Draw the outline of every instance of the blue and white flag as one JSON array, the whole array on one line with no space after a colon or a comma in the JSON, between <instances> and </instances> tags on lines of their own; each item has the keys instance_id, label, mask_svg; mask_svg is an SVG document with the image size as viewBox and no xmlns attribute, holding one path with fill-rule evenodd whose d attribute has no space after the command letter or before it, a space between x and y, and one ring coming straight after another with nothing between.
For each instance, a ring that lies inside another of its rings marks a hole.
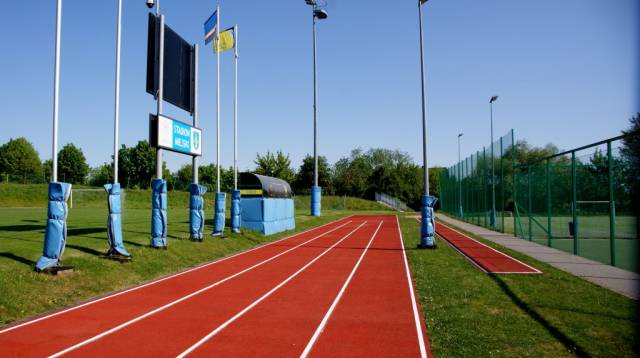
<instances>
[{"instance_id":1,"label":"blue and white flag","mask_svg":"<svg viewBox=\"0 0 640 358\"><path fill-rule=\"evenodd\" d=\"M206 21L204 24L205 44L205 45L210 43L213 40L217 30L218 25L217 22L217 11L215 11Z\"/></svg>"}]
</instances>

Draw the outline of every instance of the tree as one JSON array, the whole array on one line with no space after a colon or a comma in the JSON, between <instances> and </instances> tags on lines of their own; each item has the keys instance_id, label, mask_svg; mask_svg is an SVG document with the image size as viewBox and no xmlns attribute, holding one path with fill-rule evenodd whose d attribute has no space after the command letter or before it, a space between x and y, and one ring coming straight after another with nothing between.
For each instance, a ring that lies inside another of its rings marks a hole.
<instances>
[{"instance_id":1,"label":"tree","mask_svg":"<svg viewBox=\"0 0 640 358\"><path fill-rule=\"evenodd\" d=\"M257 152L254 162L257 166L255 170L257 174L279 178L291 183L294 178L294 173L291 167L291 160L289 159L289 155L285 155L282 151L278 151L275 155L268 151L263 157Z\"/></svg>"},{"instance_id":2,"label":"tree","mask_svg":"<svg viewBox=\"0 0 640 358\"><path fill-rule=\"evenodd\" d=\"M92 186L102 186L105 184L113 182L113 164L105 163L95 168L92 168L90 172L89 179L89 184Z\"/></svg>"},{"instance_id":3,"label":"tree","mask_svg":"<svg viewBox=\"0 0 640 358\"><path fill-rule=\"evenodd\" d=\"M156 155L155 148L151 147L147 141L143 140L138 142L135 147L128 148L124 144L119 151L119 182L129 188L135 187L140 188L149 188L151 180L155 174L155 167Z\"/></svg>"},{"instance_id":4,"label":"tree","mask_svg":"<svg viewBox=\"0 0 640 358\"><path fill-rule=\"evenodd\" d=\"M303 160L302 164L295 176L295 179L293 183L293 190L297 193L308 193L314 182L314 170L315 164L314 157L307 154ZM318 185L323 188L323 192L329 194L333 193L332 179L333 174L325 156L318 156Z\"/></svg>"},{"instance_id":5,"label":"tree","mask_svg":"<svg viewBox=\"0 0 640 358\"><path fill-rule=\"evenodd\" d=\"M199 184L206 186L209 192L215 192L217 184L217 167L213 163L208 165L200 166L199 169ZM233 167L229 167L227 170L221 167L220 170L220 178L221 176L220 188L221 192L229 192L233 190Z\"/></svg>"},{"instance_id":6,"label":"tree","mask_svg":"<svg viewBox=\"0 0 640 358\"><path fill-rule=\"evenodd\" d=\"M0 147L0 174L5 175L9 174L9 180L19 181L24 183L28 182L43 182L43 177L42 166L37 152L31 143L23 137L15 139L11 139L6 143Z\"/></svg>"},{"instance_id":7,"label":"tree","mask_svg":"<svg viewBox=\"0 0 640 358\"><path fill-rule=\"evenodd\" d=\"M70 143L64 146L58 153L58 179L73 184L82 184L85 182L89 169L86 159L81 149Z\"/></svg>"}]
</instances>

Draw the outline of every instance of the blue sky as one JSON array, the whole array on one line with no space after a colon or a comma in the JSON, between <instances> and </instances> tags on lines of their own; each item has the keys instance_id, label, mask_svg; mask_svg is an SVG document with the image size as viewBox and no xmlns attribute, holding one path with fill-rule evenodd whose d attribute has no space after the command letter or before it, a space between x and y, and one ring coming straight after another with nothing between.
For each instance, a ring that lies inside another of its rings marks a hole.
<instances>
[{"instance_id":1,"label":"blue sky","mask_svg":"<svg viewBox=\"0 0 640 358\"><path fill-rule=\"evenodd\" d=\"M496 0L430 0L424 7L430 165L452 165L457 157L456 134L464 131L463 157L489 143L489 96L501 96L493 106L496 138L514 127L517 137L538 146L550 142L567 149L617 135L640 106L638 100L638 44L640 4L634 0L550 0L528 1ZM318 24L319 116L319 152L333 163L355 148L384 147L409 152L417 162L421 160L421 138L418 24L416 1L328 1L329 19ZM281 149L289 154L296 168L312 147L311 11L302 0L289 1L224 1L222 5L222 27L239 24L240 66L239 103L240 169L254 168L255 153ZM81 147L92 166L109 161L112 150L116 1L65 1L63 5L61 68L60 146L71 141ZM4 1L0 18L4 50L0 60L2 79L0 86L0 143L23 135L33 143L43 159L51 157L52 102L55 1ZM156 111L154 99L145 92L145 75L147 10L143 0L124 0L123 17L122 82L121 93L121 142L131 146L148 135L148 113ZM215 8L215 1L160 0L167 24L189 41L203 45L202 24ZM215 161L215 59L209 46L200 52L200 122L204 132L204 163ZM232 164L233 59L230 52L222 55L222 165ZM164 156L173 170L190 162L190 158L170 152ZM166 114L190 122L186 112L165 104Z\"/></svg>"}]
</instances>

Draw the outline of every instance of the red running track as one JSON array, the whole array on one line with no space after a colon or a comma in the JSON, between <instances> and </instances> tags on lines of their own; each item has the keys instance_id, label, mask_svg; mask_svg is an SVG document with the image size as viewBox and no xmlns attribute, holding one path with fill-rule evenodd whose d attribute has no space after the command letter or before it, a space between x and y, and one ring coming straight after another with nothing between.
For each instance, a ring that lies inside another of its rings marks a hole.
<instances>
[{"instance_id":1,"label":"red running track","mask_svg":"<svg viewBox=\"0 0 640 358\"><path fill-rule=\"evenodd\" d=\"M396 216L352 216L180 273L45 316L0 329L0 356L188 356L425 356L430 355L426 331L414 290L402 243L398 222Z\"/></svg>"},{"instance_id":2,"label":"red running track","mask_svg":"<svg viewBox=\"0 0 640 358\"><path fill-rule=\"evenodd\" d=\"M451 228L437 221L436 226L436 232L449 243L458 251L481 270L488 273L511 274L539 274L543 272L514 258L490 247Z\"/></svg>"}]
</instances>

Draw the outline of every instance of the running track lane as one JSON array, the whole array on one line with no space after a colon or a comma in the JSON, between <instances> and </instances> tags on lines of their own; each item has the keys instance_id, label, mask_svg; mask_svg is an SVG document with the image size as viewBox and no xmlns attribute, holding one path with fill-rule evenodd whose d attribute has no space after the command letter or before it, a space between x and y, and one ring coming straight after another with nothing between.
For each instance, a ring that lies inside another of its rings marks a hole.
<instances>
[{"instance_id":1,"label":"running track lane","mask_svg":"<svg viewBox=\"0 0 640 358\"><path fill-rule=\"evenodd\" d=\"M267 319L288 307L299 307L301 302L307 306L299 315L314 315L310 327L316 326L314 335L292 345L283 345L272 353L289 356L299 355L304 347L309 348L311 355L322 355L323 339L336 330L334 322L342 322L344 305L353 304L352 294L359 293L354 302L364 301L360 307L347 307L347 317L351 317L352 309L364 315L355 322L361 329L338 332L340 339L328 342L331 348L326 354L359 355L426 355L428 351L425 328L417 305L396 219L391 217L355 217L316 231L317 237L309 239L296 246L288 240L281 241L282 250L271 258L244 269L245 273L234 277L195 294L193 292L149 316L129 314L131 324L120 322L121 328L97 339L83 337L75 340L72 351L67 347L61 351L75 356L100 355L143 356L153 352L161 356L172 356L191 347L206 338L201 346L203 350L220 342L219 337L210 336L215 331L224 334L241 325L247 317L251 332L243 332L249 338L259 336L264 333L274 334L273 339L288 341L286 334L280 335L281 326L297 322L280 321L274 328L255 321L254 313ZM112 299L108 297L79 307L0 331L0 351L11 347L11 342L2 342L6 337L27 328L37 327L42 322L55 320L66 328L59 331L63 335L51 336L50 340L64 339L69 332L94 320L104 320L104 312L91 312L91 307ZM52 354L51 349L38 353L41 345L26 340L16 354L37 355ZM327 288L314 291L318 297L307 297L288 286L314 290L315 284ZM68 312L85 312L85 321L74 322L64 319ZM144 295L146 285L139 289L126 291L115 296ZM254 343L249 339L240 343L242 349ZM356 348L343 344L347 342L364 344ZM206 336L200 337L203 326L210 331ZM188 272L176 279L170 277L164 281L182 280ZM347 278L342 284L339 279L341 270ZM208 355L197 350L193 350L194 355ZM47 330L32 334L50 334ZM388 229L389 225L396 230L392 234ZM372 255L379 251L388 255ZM115 330L112 321L108 329ZM264 308L273 310L264 314ZM381 258L389 264L378 262ZM326 310L329 300L332 306ZM337 286L341 287L336 296Z\"/></svg>"},{"instance_id":2,"label":"running track lane","mask_svg":"<svg viewBox=\"0 0 640 358\"><path fill-rule=\"evenodd\" d=\"M335 236L327 236L297 250L295 255L286 255L259 268L245 274L163 311L135 323L94 342L84 345L64 356L73 357L86 357L98 354L114 357L132 355L132 348L135 348L135 355L146 357L167 356L175 357L204 336L248 306L282 282L290 277L327 251L342 241L350 240L366 230L366 220L355 220L347 226L345 231Z\"/></svg>"},{"instance_id":3,"label":"running track lane","mask_svg":"<svg viewBox=\"0 0 640 358\"><path fill-rule=\"evenodd\" d=\"M543 272L514 258L490 247L437 221L436 226L437 233L454 247L458 251L481 270L488 273L511 274L539 274Z\"/></svg>"},{"instance_id":4,"label":"running track lane","mask_svg":"<svg viewBox=\"0 0 640 358\"><path fill-rule=\"evenodd\" d=\"M398 220L396 216L387 216L378 237L372 244L341 299L337 304L335 310L329 314L325 328L318 331L318 338L309 348L309 356L394 357L432 356L428 343L427 333L422 314L418 304L406 257Z\"/></svg>"},{"instance_id":5,"label":"running track lane","mask_svg":"<svg viewBox=\"0 0 640 358\"><path fill-rule=\"evenodd\" d=\"M0 329L0 356L42 356L54 353L104 332L153 310L176 301L205 288L215 282L256 266L294 252L297 246L312 242L326 236L337 235L346 230L346 226L353 221L349 218L344 218L231 256L138 286L111 294L82 304Z\"/></svg>"}]
</instances>

